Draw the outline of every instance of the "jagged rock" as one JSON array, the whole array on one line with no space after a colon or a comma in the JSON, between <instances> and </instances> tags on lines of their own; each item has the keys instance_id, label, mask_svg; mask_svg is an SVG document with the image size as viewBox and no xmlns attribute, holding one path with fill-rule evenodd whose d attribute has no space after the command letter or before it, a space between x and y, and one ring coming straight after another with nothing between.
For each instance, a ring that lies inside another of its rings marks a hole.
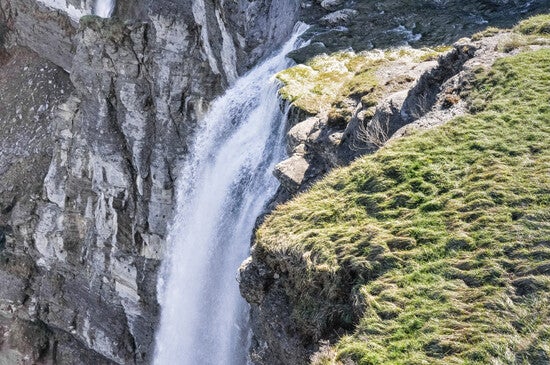
<instances>
[{"instance_id":1,"label":"jagged rock","mask_svg":"<svg viewBox=\"0 0 550 365\"><path fill-rule=\"evenodd\" d=\"M261 365L283 364L304 365L309 364L308 359L311 352L308 345L293 329L293 324L290 315L291 311L291 307L284 292L281 282L282 278L273 282L266 293L260 305L253 305L251 309L251 324L254 335L251 342L250 357L254 364Z\"/></svg>"},{"instance_id":2,"label":"jagged rock","mask_svg":"<svg viewBox=\"0 0 550 365\"><path fill-rule=\"evenodd\" d=\"M286 189L291 192L297 192L303 183L310 165L310 164L302 155L294 155L287 159L276 165L274 172L275 175Z\"/></svg>"},{"instance_id":3,"label":"jagged rock","mask_svg":"<svg viewBox=\"0 0 550 365\"><path fill-rule=\"evenodd\" d=\"M48 332L49 346L41 361L57 358L58 363L149 364L153 353L154 331L158 323L157 274L173 209L174 181L197 122L211 101L262 57L286 40L299 14L297 0L274 1L266 0L228 2L224 3L192 0L183 4L165 0L119 2L116 18L109 19L87 16L77 21L79 15L91 13L93 1L69 1L70 8L48 1L48 6L34 0L0 0L0 45L7 45L8 63L0 65L0 106L3 138L0 142L0 226L5 236L0 254L0 299L0 324L6 318L21 318L28 323L43 323ZM20 351L23 358L31 349L14 340L11 349L0 348L0 362L5 351ZM17 50L19 45L27 46L36 53ZM7 319L6 329L14 324Z\"/></svg>"},{"instance_id":4,"label":"jagged rock","mask_svg":"<svg viewBox=\"0 0 550 365\"><path fill-rule=\"evenodd\" d=\"M239 269L239 286L242 295L249 303L260 304L264 298L265 290L274 279L267 267L262 265L257 265L252 262L252 258L250 257L242 263Z\"/></svg>"},{"instance_id":5,"label":"jagged rock","mask_svg":"<svg viewBox=\"0 0 550 365\"><path fill-rule=\"evenodd\" d=\"M306 142L313 131L317 128L319 123L319 119L315 117L311 117L295 125L291 128L287 134L287 144L289 153L294 153L298 147Z\"/></svg>"},{"instance_id":6,"label":"jagged rock","mask_svg":"<svg viewBox=\"0 0 550 365\"><path fill-rule=\"evenodd\" d=\"M49 342L48 338L50 335L48 328L43 323L39 322L34 323L30 322L25 322L21 320L16 320L9 334L8 343L11 347L16 348L26 354L30 355L30 360L34 362L39 360L44 356L47 351L49 346Z\"/></svg>"},{"instance_id":7,"label":"jagged rock","mask_svg":"<svg viewBox=\"0 0 550 365\"><path fill-rule=\"evenodd\" d=\"M76 33L76 28L77 24L66 14L47 7L38 1L20 0L0 0L0 6L7 15L7 21L11 28L17 32L8 32L8 45L15 44L28 47L36 52L46 59L61 67L66 70L69 70L72 63L72 55L73 39Z\"/></svg>"}]
</instances>

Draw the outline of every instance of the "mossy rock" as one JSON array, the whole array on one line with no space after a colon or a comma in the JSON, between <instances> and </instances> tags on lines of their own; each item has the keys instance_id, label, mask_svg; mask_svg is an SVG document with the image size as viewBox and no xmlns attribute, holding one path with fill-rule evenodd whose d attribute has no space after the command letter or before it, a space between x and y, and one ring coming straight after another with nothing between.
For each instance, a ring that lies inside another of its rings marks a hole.
<instances>
[{"instance_id":1,"label":"mossy rock","mask_svg":"<svg viewBox=\"0 0 550 365\"><path fill-rule=\"evenodd\" d=\"M126 25L123 21L117 18L104 18L94 15L87 15L80 18L79 24L81 29L90 29L94 31L103 35L107 39L108 39L114 43L119 43L123 41L129 34L129 30Z\"/></svg>"}]
</instances>

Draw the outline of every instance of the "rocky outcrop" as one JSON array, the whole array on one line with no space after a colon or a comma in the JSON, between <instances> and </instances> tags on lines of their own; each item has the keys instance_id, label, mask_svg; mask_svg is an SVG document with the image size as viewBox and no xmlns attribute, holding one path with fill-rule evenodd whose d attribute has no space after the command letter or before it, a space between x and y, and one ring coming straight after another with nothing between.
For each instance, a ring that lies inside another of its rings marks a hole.
<instances>
[{"instance_id":1,"label":"rocky outcrop","mask_svg":"<svg viewBox=\"0 0 550 365\"><path fill-rule=\"evenodd\" d=\"M464 39L454 44L452 48L434 59L421 62L406 61L406 57L375 70L377 77L382 85L391 85L395 79L401 81L394 86L386 88L386 92L373 107L370 98L364 98L352 105L353 112L347 125L339 126L332 122L325 111L313 116L304 116L303 112L295 112L292 125L287 135L287 147L291 157L277 166L275 173L289 196L306 189L330 169L348 164L352 159L366 153L372 152L387 144L416 130L432 128L468 111L470 107L466 101L476 75L482 70L490 68L496 59L510 54L502 52L502 46L510 37L510 32L501 32L479 40ZM309 332L298 326L292 316L294 304L288 295L296 278L290 276L288 267L296 263L266 261L263 253L254 246L251 257L244 262L240 269L240 287L242 294L251 305L254 334L251 352L256 364L307 364L315 351L326 341L331 341L349 331L349 323L330 322L330 315L321 321L326 328ZM360 308L353 307L353 298L347 298L343 295L333 297L336 307L344 313L356 313ZM353 292L342 283L337 285L344 292Z\"/></svg>"},{"instance_id":2,"label":"rocky outcrop","mask_svg":"<svg viewBox=\"0 0 550 365\"><path fill-rule=\"evenodd\" d=\"M25 46L33 50L44 58L68 71L71 67L72 63L72 55L73 39L76 33L77 23L66 14L58 10L50 8L40 2L35 1L15 0L2 0L0 3L0 10L4 15L6 27L11 31L7 34L7 39L8 47L16 45Z\"/></svg>"},{"instance_id":3,"label":"rocky outcrop","mask_svg":"<svg viewBox=\"0 0 550 365\"><path fill-rule=\"evenodd\" d=\"M372 153L390 141L411 133L415 130L432 128L445 123L454 117L465 113L468 108L464 100L470 88L476 72L491 65L496 59L507 55L502 46L511 38L509 31L476 40L464 38L442 53L432 52L425 53L409 48L402 48L399 52L403 55L396 61L389 52L385 57L390 60L376 69L375 76L379 85L384 85L379 90L364 94L350 95L337 103L349 116L332 117L331 111L323 110L313 116L295 106L291 114L287 136L287 150L290 158L277 165L274 172L287 194L291 195L304 190L335 167L344 166L365 153ZM362 55L367 58L373 55L367 52Z\"/></svg>"},{"instance_id":4,"label":"rocky outcrop","mask_svg":"<svg viewBox=\"0 0 550 365\"><path fill-rule=\"evenodd\" d=\"M1 109L10 111L1 115L3 137L0 152L0 284L0 329L8 340L0 342L0 361L24 361L63 364L96 363L149 363L153 354L153 341L159 313L156 288L158 267L162 258L167 228L173 211L175 178L198 119L208 109L208 103L258 60L287 38L297 15L297 2L245 1L221 3L205 0L179 2L163 1L133 1L118 4L116 18L108 19L86 16L76 21L71 12L50 8L46 3L27 0L0 0L3 35L8 49L10 63L0 68ZM34 331L41 334L31 340L27 334ZM83 3L82 13L89 12L88 5Z\"/></svg>"}]
</instances>

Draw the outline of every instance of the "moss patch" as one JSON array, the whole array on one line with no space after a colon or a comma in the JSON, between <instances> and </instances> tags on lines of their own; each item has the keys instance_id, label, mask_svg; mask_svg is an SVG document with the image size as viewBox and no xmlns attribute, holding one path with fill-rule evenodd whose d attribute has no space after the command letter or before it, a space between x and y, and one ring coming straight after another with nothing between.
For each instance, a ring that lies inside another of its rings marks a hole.
<instances>
[{"instance_id":1,"label":"moss patch","mask_svg":"<svg viewBox=\"0 0 550 365\"><path fill-rule=\"evenodd\" d=\"M376 51L356 53L352 52L341 52L329 55L323 55L315 57L307 63L292 67L279 73L277 77L283 84L280 93L284 99L292 102L294 106L311 114L315 114L327 112L330 120L348 120L354 107L350 107L361 100L370 105L376 105L383 95L388 92L395 83L391 80L383 82L377 78L377 71L383 67L391 68L392 64L399 62L409 62L413 64L435 59L442 53L448 51L450 47L437 47L418 50L407 48L383 51ZM347 100L356 101L350 104Z\"/></svg>"},{"instance_id":2,"label":"moss patch","mask_svg":"<svg viewBox=\"0 0 550 365\"><path fill-rule=\"evenodd\" d=\"M359 364L426 364L544 363L550 356L550 225L550 50L545 49L498 60L490 72L480 75L472 97L478 101L477 113L459 118L439 128L398 140L373 155L362 158L349 167L335 171L309 191L275 210L257 232L254 256L283 275L286 291L294 309L292 315L303 335L314 339L333 335L336 327L352 330L332 347L337 352L325 351L331 359L316 358L319 363L343 362L348 358Z\"/></svg>"},{"instance_id":3,"label":"moss patch","mask_svg":"<svg viewBox=\"0 0 550 365\"><path fill-rule=\"evenodd\" d=\"M387 62L383 54L357 54L350 52L343 52L330 55L323 55L315 57L306 64L293 67L279 73L277 77L284 85L280 90L282 97L290 101L297 107L309 113L314 114L330 109L332 105L343 99L352 92L357 93L366 93L375 88L378 84L374 74L376 70L382 63Z\"/></svg>"}]
</instances>

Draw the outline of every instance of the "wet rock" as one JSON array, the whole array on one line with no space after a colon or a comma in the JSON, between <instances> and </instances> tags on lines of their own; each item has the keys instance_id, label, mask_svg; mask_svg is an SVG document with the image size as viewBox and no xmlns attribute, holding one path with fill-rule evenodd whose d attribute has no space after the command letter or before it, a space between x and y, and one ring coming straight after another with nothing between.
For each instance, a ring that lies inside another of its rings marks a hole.
<instances>
[{"instance_id":1,"label":"wet rock","mask_svg":"<svg viewBox=\"0 0 550 365\"><path fill-rule=\"evenodd\" d=\"M239 269L239 286L242 295L249 303L256 304L260 304L269 285L274 279L271 273L266 266L253 264L251 256L242 263Z\"/></svg>"},{"instance_id":2,"label":"wet rock","mask_svg":"<svg viewBox=\"0 0 550 365\"><path fill-rule=\"evenodd\" d=\"M302 339L298 333L294 330L294 326L290 317L291 307L281 284L282 278L275 282L265 294L261 303L257 305L253 304L251 307L251 322L253 333L251 341L250 357L253 362L258 365L286 364L301 365L305 365L309 363L308 359L313 351L308 343Z\"/></svg>"},{"instance_id":3,"label":"wet rock","mask_svg":"<svg viewBox=\"0 0 550 365\"><path fill-rule=\"evenodd\" d=\"M292 59L297 63L304 63L306 62L315 56L324 53L328 51L325 45L321 42L314 42L306 46L290 52L287 56Z\"/></svg>"}]
</instances>

